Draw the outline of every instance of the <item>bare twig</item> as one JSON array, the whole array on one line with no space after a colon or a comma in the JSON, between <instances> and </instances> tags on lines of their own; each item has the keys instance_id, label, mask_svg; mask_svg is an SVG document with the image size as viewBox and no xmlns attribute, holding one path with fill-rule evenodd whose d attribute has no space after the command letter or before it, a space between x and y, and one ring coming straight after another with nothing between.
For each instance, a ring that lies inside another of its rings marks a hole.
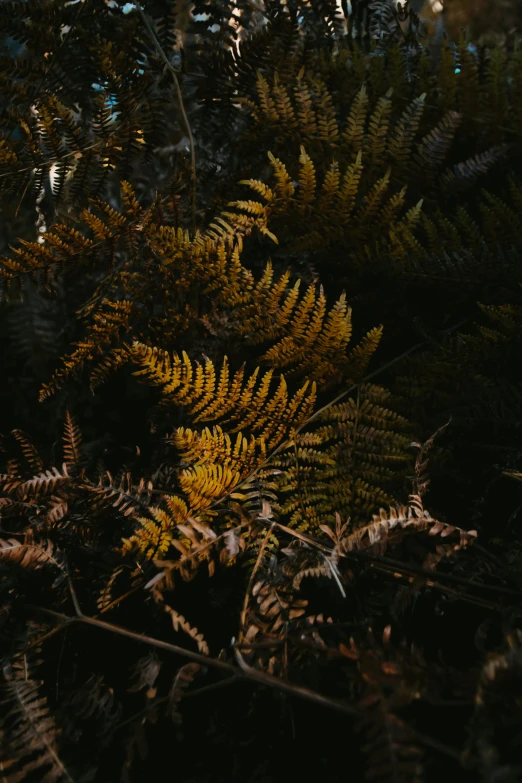
<instances>
[{"instance_id":1,"label":"bare twig","mask_svg":"<svg viewBox=\"0 0 522 783\"><path fill-rule=\"evenodd\" d=\"M353 717L362 717L364 713L360 709L331 698L322 695L309 689L291 684L248 666L240 652L236 648L235 653L237 661L243 674L249 679L269 687L274 687L274 681L278 683L277 688L284 692L299 696L304 699L325 706Z\"/></svg>"},{"instance_id":2,"label":"bare twig","mask_svg":"<svg viewBox=\"0 0 522 783\"><path fill-rule=\"evenodd\" d=\"M366 711L343 702L323 695L318 692L256 670L246 664L240 652L236 648L235 653L238 667L217 658L207 656L155 638L137 633L123 627L98 620L84 615L73 617L42 607L26 604L27 609L37 612L60 622L60 630L74 624L83 624L98 628L193 660L205 666L221 669L232 675L232 680L243 679L289 694L310 702L342 713L351 717L361 718L366 716ZM411 735L427 745L453 758L460 759L460 752L414 730L410 729Z\"/></svg>"},{"instance_id":3,"label":"bare twig","mask_svg":"<svg viewBox=\"0 0 522 783\"><path fill-rule=\"evenodd\" d=\"M82 617L83 613L80 606L77 595L69 570L68 565L66 569L67 571L67 577L68 581L69 589L73 603L76 614L78 617Z\"/></svg>"},{"instance_id":4,"label":"bare twig","mask_svg":"<svg viewBox=\"0 0 522 783\"><path fill-rule=\"evenodd\" d=\"M240 653L236 649L236 656L240 665L239 668L218 658L211 657L155 638L137 633L123 627L83 615L72 617L46 608L33 605L27 605L28 609L60 622L60 629L68 627L72 624L83 624L98 628L133 640L160 649L188 658L205 666L216 668L227 672L235 678L241 678L253 681L274 689L292 694L299 697L323 706L340 711L352 716L361 716L365 714L359 709L330 698L326 697L315 691L295 685L279 678L258 671L246 665Z\"/></svg>"}]
</instances>

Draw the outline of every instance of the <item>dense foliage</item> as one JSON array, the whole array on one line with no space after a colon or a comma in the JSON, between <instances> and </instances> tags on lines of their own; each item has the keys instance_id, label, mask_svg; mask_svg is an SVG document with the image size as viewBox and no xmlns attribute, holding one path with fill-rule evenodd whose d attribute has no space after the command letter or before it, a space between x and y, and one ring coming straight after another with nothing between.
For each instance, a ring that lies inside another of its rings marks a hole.
<instances>
[{"instance_id":1,"label":"dense foliage","mask_svg":"<svg viewBox=\"0 0 522 783\"><path fill-rule=\"evenodd\" d=\"M338 4L332 0L207 1L29 0L2 3L0 91L1 305L0 512L1 765L3 781L149 781L165 776L185 781L264 781L309 778L397 781L517 781L522 771L521 385L522 297L522 49L512 36L490 48L461 37L452 41L409 9L384 0Z\"/></svg>"}]
</instances>

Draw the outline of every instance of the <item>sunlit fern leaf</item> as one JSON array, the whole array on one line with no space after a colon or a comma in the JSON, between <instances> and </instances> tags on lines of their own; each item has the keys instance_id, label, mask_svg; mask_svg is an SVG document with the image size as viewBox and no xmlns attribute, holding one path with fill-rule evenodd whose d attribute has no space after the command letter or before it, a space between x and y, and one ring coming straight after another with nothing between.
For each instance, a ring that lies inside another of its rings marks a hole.
<instances>
[{"instance_id":1,"label":"sunlit fern leaf","mask_svg":"<svg viewBox=\"0 0 522 783\"><path fill-rule=\"evenodd\" d=\"M315 387L305 382L293 397L289 397L285 380L282 375L274 391L271 387L273 369L261 375L258 367L249 377L245 377L245 369L241 368L230 377L226 356L218 376L212 360L208 359L202 364L192 362L185 352L180 356L136 343L131 350L131 357L139 368L134 374L146 377L148 383L162 387L162 399L166 404L186 407L196 422L212 420L228 426L231 432L250 429L260 437L271 443L282 438L278 433L281 426L290 427L302 421L311 410L315 400Z\"/></svg>"},{"instance_id":2,"label":"sunlit fern leaf","mask_svg":"<svg viewBox=\"0 0 522 783\"><path fill-rule=\"evenodd\" d=\"M139 516L135 520L141 525L130 537L122 539L122 553L138 550L149 560L161 558L168 550L175 533L176 519L164 510L158 507L151 507L149 511L150 517Z\"/></svg>"},{"instance_id":3,"label":"sunlit fern leaf","mask_svg":"<svg viewBox=\"0 0 522 783\"><path fill-rule=\"evenodd\" d=\"M422 199L401 214L406 205L406 190L404 185L397 193L388 193L393 171L388 168L382 176L364 176L366 172L371 173L371 169L363 164L363 154L360 149L355 159L342 176L335 161L327 170L322 183L318 189L316 165L302 147L299 163L298 181L287 190L285 184L280 188L278 183L274 189L274 197L262 206L262 220L260 210L253 216L251 206L245 213L243 205L250 202L239 201L229 204L239 211L224 213L231 224L241 226L241 231L250 222L251 228L261 227L271 230L284 250L293 253L325 252L326 248L351 250L351 262L367 266L368 259L377 255L403 258L409 254L423 255L423 248L414 233L421 215ZM277 160L276 177L289 176L286 167ZM247 181L264 198L264 183ZM271 156L272 166L276 159Z\"/></svg>"},{"instance_id":4,"label":"sunlit fern leaf","mask_svg":"<svg viewBox=\"0 0 522 783\"><path fill-rule=\"evenodd\" d=\"M299 187L297 201L303 213L306 214L306 208L313 200L315 196L316 186L315 169L313 164L304 147L301 147L299 162Z\"/></svg>"},{"instance_id":5,"label":"sunlit fern leaf","mask_svg":"<svg viewBox=\"0 0 522 783\"><path fill-rule=\"evenodd\" d=\"M314 85L314 89L318 106L318 130L320 139L329 145L336 146L339 138L339 128L337 120L336 113L332 97L325 84L317 80Z\"/></svg>"},{"instance_id":6,"label":"sunlit fern leaf","mask_svg":"<svg viewBox=\"0 0 522 783\"><path fill-rule=\"evenodd\" d=\"M127 300L116 302L104 299L92 314L92 319L85 339L77 343L76 350L67 356L62 357L62 367L56 371L47 383L42 384L39 395L40 401L45 400L59 389L75 374L82 370L86 363L90 362L99 357L100 363L91 376L92 388L105 379L109 373L114 371L124 364L126 350L122 348L110 351L111 343L118 341L122 332L126 333L130 332L132 319L135 315L136 307L133 302ZM108 347L108 355L103 354Z\"/></svg>"},{"instance_id":7,"label":"sunlit fern leaf","mask_svg":"<svg viewBox=\"0 0 522 783\"><path fill-rule=\"evenodd\" d=\"M129 354L128 349L122 348L114 348L109 350L92 371L90 377L90 388L93 391L100 385L106 382L110 375L114 373L129 362Z\"/></svg>"},{"instance_id":8,"label":"sunlit fern leaf","mask_svg":"<svg viewBox=\"0 0 522 783\"><path fill-rule=\"evenodd\" d=\"M294 94L299 122L299 126L304 137L307 138L313 138L318 136L318 131L317 118L311 91L309 86L304 79L304 67L298 75L294 89Z\"/></svg>"}]
</instances>

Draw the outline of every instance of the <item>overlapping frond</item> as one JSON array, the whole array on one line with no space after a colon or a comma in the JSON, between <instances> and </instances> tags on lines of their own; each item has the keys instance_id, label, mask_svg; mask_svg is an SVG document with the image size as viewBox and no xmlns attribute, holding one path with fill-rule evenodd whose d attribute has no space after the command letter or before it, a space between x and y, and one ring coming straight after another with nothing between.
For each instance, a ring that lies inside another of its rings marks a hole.
<instances>
[{"instance_id":1,"label":"overlapping frond","mask_svg":"<svg viewBox=\"0 0 522 783\"><path fill-rule=\"evenodd\" d=\"M405 187L390 195L390 169L368 186L366 181L363 152L359 152L353 164L349 165L342 176L337 163L333 161L326 173L321 186L317 190L315 166L303 147L299 161L298 183L290 193L284 183L290 179L286 167L281 161L271 160L273 168L279 172L273 192L267 193L259 182L247 183L268 201L264 206L264 224L268 224L281 242L291 243L292 252L312 252L342 245L346 252L350 252L354 261L362 262L378 249L399 256L420 248L418 240L413 236L412 230L419 221L422 200L405 212ZM227 218L234 226L237 220L244 222L243 201L231 203L240 214L225 212ZM248 217L253 228L259 218ZM375 236L375 225L379 226L379 238Z\"/></svg>"},{"instance_id":2,"label":"overlapping frond","mask_svg":"<svg viewBox=\"0 0 522 783\"><path fill-rule=\"evenodd\" d=\"M336 512L348 517L354 526L368 519L369 515L381 505L392 502L393 495L389 494L389 487L400 489L410 459L406 449L409 443L407 421L385 405L391 395L380 387L366 384L361 386L357 396L326 409L313 425L298 434L294 445L279 456L276 463L283 471L278 483L283 496L282 513L289 518L290 524L301 530L318 529L321 525L333 522Z\"/></svg>"}]
</instances>

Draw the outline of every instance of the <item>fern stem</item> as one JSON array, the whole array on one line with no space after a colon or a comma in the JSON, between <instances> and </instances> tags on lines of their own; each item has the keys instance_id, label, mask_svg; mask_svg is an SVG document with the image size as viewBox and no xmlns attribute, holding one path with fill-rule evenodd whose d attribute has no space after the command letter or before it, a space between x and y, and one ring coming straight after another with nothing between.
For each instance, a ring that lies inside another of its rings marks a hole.
<instances>
[{"instance_id":1,"label":"fern stem","mask_svg":"<svg viewBox=\"0 0 522 783\"><path fill-rule=\"evenodd\" d=\"M242 629L245 627L246 618L251 588L256 574L261 564L264 552L268 543L268 541L272 533L273 525L272 521L267 530L259 551L254 568L251 573L245 594L240 620L240 625Z\"/></svg>"}]
</instances>

